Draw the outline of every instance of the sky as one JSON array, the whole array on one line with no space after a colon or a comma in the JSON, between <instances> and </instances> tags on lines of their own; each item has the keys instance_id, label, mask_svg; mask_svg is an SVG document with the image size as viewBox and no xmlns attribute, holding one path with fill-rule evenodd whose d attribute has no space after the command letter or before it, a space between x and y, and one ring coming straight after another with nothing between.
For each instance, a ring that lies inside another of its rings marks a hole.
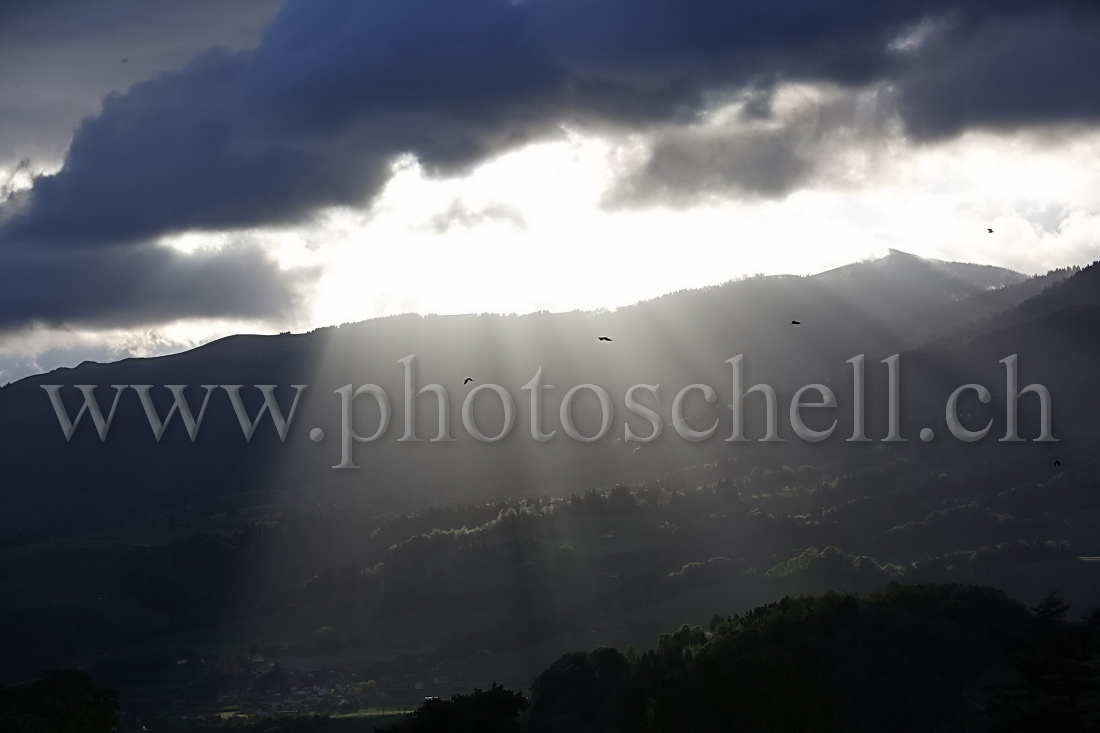
<instances>
[{"instance_id":1,"label":"sky","mask_svg":"<svg viewBox=\"0 0 1100 733\"><path fill-rule=\"evenodd\" d=\"M606 308L760 273L806 275L897 249L928 257L993 264L1032 274L1100 259L1100 6L1093 1L805 0L285 0L10 0L0 5L0 384L59 366L175 352L232 333L297 331L399 313L502 313Z\"/></svg>"}]
</instances>

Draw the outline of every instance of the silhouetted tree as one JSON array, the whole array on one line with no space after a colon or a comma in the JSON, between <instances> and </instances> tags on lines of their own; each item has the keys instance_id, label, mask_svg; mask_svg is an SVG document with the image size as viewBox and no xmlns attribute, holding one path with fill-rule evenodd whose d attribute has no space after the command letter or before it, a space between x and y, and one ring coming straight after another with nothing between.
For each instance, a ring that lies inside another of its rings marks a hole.
<instances>
[{"instance_id":1,"label":"silhouetted tree","mask_svg":"<svg viewBox=\"0 0 1100 733\"><path fill-rule=\"evenodd\" d=\"M1053 590L1032 611L1032 625L1029 636L1019 654L1017 668L1020 675L1020 681L993 700L990 711L995 720L995 730L999 732L1059 733L1083 733L1100 729L1100 678L1094 665L1091 635L1086 625L1069 623L1066 618L1070 606Z\"/></svg>"},{"instance_id":2,"label":"silhouetted tree","mask_svg":"<svg viewBox=\"0 0 1100 733\"><path fill-rule=\"evenodd\" d=\"M524 728L516 718L527 709L528 701L522 693L508 690L494 682L489 690L475 689L471 695L456 695L446 701L435 698L428 699L408 719L388 729L392 733L519 733Z\"/></svg>"}]
</instances>

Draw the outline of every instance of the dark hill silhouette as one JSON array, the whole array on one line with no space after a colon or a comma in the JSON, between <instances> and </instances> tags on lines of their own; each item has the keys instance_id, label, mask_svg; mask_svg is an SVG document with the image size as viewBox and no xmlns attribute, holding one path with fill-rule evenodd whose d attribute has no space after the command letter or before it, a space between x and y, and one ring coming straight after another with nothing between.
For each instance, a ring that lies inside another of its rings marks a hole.
<instances>
[{"instance_id":1,"label":"dark hill silhouette","mask_svg":"<svg viewBox=\"0 0 1100 733\"><path fill-rule=\"evenodd\" d=\"M908 346L913 347L955 333L973 330L976 322L1008 311L1080 271L1076 266L1056 270L1001 287L983 291L965 298L938 303L920 310L913 320L921 324L921 330L913 332L908 339Z\"/></svg>"},{"instance_id":2,"label":"dark hill silhouette","mask_svg":"<svg viewBox=\"0 0 1100 733\"><path fill-rule=\"evenodd\" d=\"M968 424L981 428L990 418L995 421L988 440L997 441L1006 436L1006 367L1001 360L1016 354L1019 390L1033 383L1045 386L1052 396L1053 435L1061 441L1060 447L1082 446L1087 453L1099 435L1092 416L1100 383L1097 377L1100 366L1100 342L1094 337L1100 330L1100 265L1094 264L1082 269L1062 270L1009 287L996 292L999 310L955 325L925 343L902 352L905 376L902 382L902 403L909 406L905 412L902 431L912 437L925 426L944 425L945 398L958 386L977 383L989 388L992 398L988 405L979 404L972 392L963 402L962 412L969 413ZM1036 447L1031 441L1038 436L1040 417L1038 397L1028 394L1019 398L1019 433L1026 443L1010 444L1014 450L1026 451ZM869 414L883 416L885 409L875 401L886 392L884 373L868 372ZM999 298L1020 298L1012 307L1004 308ZM958 307L969 309L976 304L961 300ZM973 450L971 445L954 445L959 450ZM985 310L985 304L973 311Z\"/></svg>"}]
</instances>

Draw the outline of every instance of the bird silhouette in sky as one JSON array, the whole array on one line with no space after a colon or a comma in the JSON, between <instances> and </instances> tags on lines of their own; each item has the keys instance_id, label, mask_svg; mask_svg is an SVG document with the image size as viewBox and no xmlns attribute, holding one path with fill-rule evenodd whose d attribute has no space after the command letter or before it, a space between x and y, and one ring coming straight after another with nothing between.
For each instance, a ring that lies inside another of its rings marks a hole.
<instances>
[{"instance_id":1,"label":"bird silhouette in sky","mask_svg":"<svg viewBox=\"0 0 1100 733\"><path fill-rule=\"evenodd\" d=\"M991 228L987 228L987 232L989 233L993 233L995 231Z\"/></svg>"},{"instance_id":2,"label":"bird silhouette in sky","mask_svg":"<svg viewBox=\"0 0 1100 733\"><path fill-rule=\"evenodd\" d=\"M472 378L467 377L464 381L463 383L464 385L469 383L473 381Z\"/></svg>"},{"instance_id":3,"label":"bird silhouette in sky","mask_svg":"<svg viewBox=\"0 0 1100 733\"><path fill-rule=\"evenodd\" d=\"M599 341L610 342L613 340L609 337L601 336L597 338Z\"/></svg>"},{"instance_id":4,"label":"bird silhouette in sky","mask_svg":"<svg viewBox=\"0 0 1100 733\"><path fill-rule=\"evenodd\" d=\"M791 323L791 325L797 326L802 325L800 321L796 320L792 320Z\"/></svg>"},{"instance_id":5,"label":"bird silhouette in sky","mask_svg":"<svg viewBox=\"0 0 1100 733\"><path fill-rule=\"evenodd\" d=\"M1060 460L1055 460L1053 466L1056 468L1061 467L1061 463Z\"/></svg>"}]
</instances>

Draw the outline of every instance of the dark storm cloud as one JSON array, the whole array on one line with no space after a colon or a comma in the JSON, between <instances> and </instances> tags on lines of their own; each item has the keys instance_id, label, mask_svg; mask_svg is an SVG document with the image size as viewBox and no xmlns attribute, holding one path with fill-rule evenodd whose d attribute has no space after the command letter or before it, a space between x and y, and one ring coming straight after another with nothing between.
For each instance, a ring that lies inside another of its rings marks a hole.
<instances>
[{"instance_id":1,"label":"dark storm cloud","mask_svg":"<svg viewBox=\"0 0 1100 733\"><path fill-rule=\"evenodd\" d=\"M881 88L866 91L838 90L812 96L795 93L785 102L787 108L776 111L774 95L761 90L751 90L732 101L724 111L722 122L668 127L650 135L650 146L642 163L618 171L618 180L603 201L610 208L650 205L657 202L690 205L705 195L735 195L741 198L780 198L811 182L840 183L835 160L858 148L866 163L877 159L870 153L876 141L885 141L892 119L886 111L894 94ZM850 166L839 166L844 174Z\"/></svg>"},{"instance_id":2,"label":"dark storm cloud","mask_svg":"<svg viewBox=\"0 0 1100 733\"><path fill-rule=\"evenodd\" d=\"M959 90L997 73L997 59L1019 53L1011 43L973 51L995 25L1034 27L1034 15L1062 12L1051 3L885 3L862 1L748 3L707 0L527 0L427 0L319 3L291 0L271 24L255 51L210 53L180 71L152 79L106 101L103 110L78 128L63 171L37 180L28 206L0 232L6 238L88 242L139 239L181 229L238 227L299 220L327 204L367 204L389 177L389 163L397 154L414 153L431 172L453 173L541 134L561 121L583 121L631 127L695 119L713 94L773 80L818 80L856 86L888 78L903 87L912 78L919 88L905 98L913 121L929 115L920 102L936 96L920 92L921 75L976 55ZM925 17L951 18L964 44L929 44L936 50L902 55L887 48L890 40ZM1097 82L1054 79L1040 88L1050 114L1088 113L1095 101L1058 97L1063 86L1076 92ZM1080 41L1074 45L1057 36L1063 54L1084 53L1086 31L1096 31L1096 14L1082 11L1069 31ZM966 124L995 123L1003 103L972 98ZM780 187L799 165L796 157L776 156L789 173L760 172L778 178L761 187ZM1043 48L1045 37L1030 40L1028 50Z\"/></svg>"},{"instance_id":3,"label":"dark storm cloud","mask_svg":"<svg viewBox=\"0 0 1100 733\"><path fill-rule=\"evenodd\" d=\"M0 271L0 332L13 330L33 323L48 326L82 325L95 327L148 325L186 318L218 318L227 316L260 319L292 314L301 304L304 289L313 273L303 270L283 272L254 246L237 245L217 251L184 254L164 247L144 245L63 251L51 250L5 252L4 266Z\"/></svg>"},{"instance_id":4,"label":"dark storm cloud","mask_svg":"<svg viewBox=\"0 0 1100 733\"><path fill-rule=\"evenodd\" d=\"M825 82L854 90L876 85L894 88L904 121L916 137L934 137L973 127L1098 119L1097 79L1082 71L1095 60L1099 23L1095 3L1010 1L884 3L870 0L748 2L644 0L290 0L266 30L255 50L208 51L177 71L161 74L105 99L101 110L77 127L62 168L0 207L0 243L9 273L33 252L78 251L87 259L96 248L124 246L182 230L215 230L304 221L327 205L367 206L390 178L395 158L413 153L430 174L452 175L569 123L607 131L626 130L662 133L639 185L639 197L692 193L695 169L706 173L701 191L724 188L772 197L790 191L815 170L827 133L805 134L805 126L762 127L773 115L769 90L790 81ZM717 101L754 89L741 125L723 133L697 131L699 120ZM931 22L929 36L902 47L890 42L920 26ZM169 256L143 248L134 262ZM183 255L149 267L185 266ZM208 4L205 23L219 23Z\"/></svg>"},{"instance_id":5,"label":"dark storm cloud","mask_svg":"<svg viewBox=\"0 0 1100 733\"><path fill-rule=\"evenodd\" d=\"M1100 26L1096 12L1081 11L1058 10L1011 19L999 18L977 26L948 24L914 52L900 84L903 117L911 134L918 139L949 138L972 127L1013 128L1049 122L1096 124L1100 117Z\"/></svg>"},{"instance_id":6,"label":"dark storm cloud","mask_svg":"<svg viewBox=\"0 0 1100 733\"><path fill-rule=\"evenodd\" d=\"M94 3L65 0L13 0L0 4L0 167L9 169L0 186L0 200L8 198L21 175L60 161L79 121L97 109L104 95L183 64L212 46L247 48L255 44L280 4L279 0L243 0L229 4L218 0L98 0ZM53 326L127 326L203 317L269 318L299 309L314 271L282 271L257 247L238 245L219 252L182 253L141 240L123 249L114 247L61 251L41 242L31 243L9 233L0 237L0 333L37 323ZM46 207L54 216L88 220L87 205L96 206L95 190L112 185L111 169L98 169L102 161L75 148L68 156L66 176L79 172L82 190L73 189L73 200L54 200ZM100 212L106 221L125 224L137 210L106 206ZM9 216L28 199L25 192L11 198L0 215ZM74 227L69 241L80 244L81 231ZM49 188L50 178L38 178L36 189ZM157 204L162 212L172 204L165 199Z\"/></svg>"},{"instance_id":7,"label":"dark storm cloud","mask_svg":"<svg viewBox=\"0 0 1100 733\"><path fill-rule=\"evenodd\" d=\"M644 204L659 201L691 200L703 193L735 192L766 197L777 197L788 193L813 170L813 162L799 152L794 130L786 129L774 130L694 131L669 133L659 138L641 171L621 182L609 198L610 204L623 203Z\"/></svg>"},{"instance_id":8,"label":"dark storm cloud","mask_svg":"<svg viewBox=\"0 0 1100 733\"><path fill-rule=\"evenodd\" d=\"M176 73L161 76L106 99L101 112L77 129L63 170L36 180L28 205L0 230L0 238L86 245L143 238L181 229L217 229L296 221L325 205L362 204L388 180L393 158L413 151L430 172L458 172L497 148L523 141L526 129L544 129L551 120L548 97L559 84L559 74L524 35L527 9L491 0L470 0L462 3L291 3L267 31L256 52L210 52Z\"/></svg>"},{"instance_id":9,"label":"dark storm cloud","mask_svg":"<svg viewBox=\"0 0 1100 733\"><path fill-rule=\"evenodd\" d=\"M0 9L0 169L28 156L40 167L51 167L60 161L74 129L83 117L96 111L103 96L110 91L124 89L159 72L180 67L198 53L216 45L238 48L253 46L281 4L280 0L158 0L154 3L144 0L3 0Z\"/></svg>"}]
</instances>

